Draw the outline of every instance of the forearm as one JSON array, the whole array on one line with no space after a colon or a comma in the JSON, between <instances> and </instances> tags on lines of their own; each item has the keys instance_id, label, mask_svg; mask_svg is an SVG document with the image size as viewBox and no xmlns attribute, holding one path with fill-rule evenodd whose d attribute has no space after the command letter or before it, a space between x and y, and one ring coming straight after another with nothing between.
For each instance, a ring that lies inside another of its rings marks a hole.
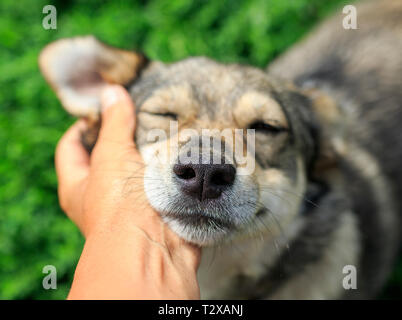
<instances>
[{"instance_id":1,"label":"forearm","mask_svg":"<svg viewBox=\"0 0 402 320\"><path fill-rule=\"evenodd\" d=\"M196 276L199 261L200 249L191 245L173 233L149 204L142 185L144 164L133 140L135 128L135 107L128 92L119 86L109 86L102 93L102 123L96 144L90 156L82 147L81 138L82 131L88 129L86 121L80 121L70 128L60 141L56 151L56 166L59 183L59 197L61 207L80 229L87 239L75 273L68 299L199 299L199 289Z\"/></svg>"},{"instance_id":2,"label":"forearm","mask_svg":"<svg viewBox=\"0 0 402 320\"><path fill-rule=\"evenodd\" d=\"M125 226L119 229L96 231L87 238L80 260L78 264L68 299L199 299L199 291L196 276L196 271L198 264L198 256L191 248L187 248L188 244L181 245L168 247L161 244L160 239L153 239L141 229L136 226ZM163 230L157 237L165 237Z\"/></svg>"}]
</instances>

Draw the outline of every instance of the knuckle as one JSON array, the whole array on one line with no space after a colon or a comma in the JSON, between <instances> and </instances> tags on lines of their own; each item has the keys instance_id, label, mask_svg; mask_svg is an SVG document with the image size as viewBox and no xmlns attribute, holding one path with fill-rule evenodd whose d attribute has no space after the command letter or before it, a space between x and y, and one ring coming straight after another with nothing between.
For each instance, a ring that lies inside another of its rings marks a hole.
<instances>
[{"instance_id":1,"label":"knuckle","mask_svg":"<svg viewBox=\"0 0 402 320\"><path fill-rule=\"evenodd\" d=\"M68 203L64 197L60 196L59 197L59 204L61 209L65 212L67 212L69 208Z\"/></svg>"},{"instance_id":2,"label":"knuckle","mask_svg":"<svg viewBox=\"0 0 402 320\"><path fill-rule=\"evenodd\" d=\"M58 198L60 207L64 212L68 212L69 211L70 205L65 189L61 186L59 186L58 194Z\"/></svg>"}]
</instances>

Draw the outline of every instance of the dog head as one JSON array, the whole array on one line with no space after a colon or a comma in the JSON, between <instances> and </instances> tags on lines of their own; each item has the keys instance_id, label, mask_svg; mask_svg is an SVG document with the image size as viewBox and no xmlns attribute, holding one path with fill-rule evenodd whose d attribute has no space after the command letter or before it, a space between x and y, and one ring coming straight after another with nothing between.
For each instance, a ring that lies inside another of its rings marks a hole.
<instances>
[{"instance_id":1,"label":"dog head","mask_svg":"<svg viewBox=\"0 0 402 320\"><path fill-rule=\"evenodd\" d=\"M136 104L138 119L135 140L146 164L144 185L149 201L176 233L188 241L201 245L207 245L267 233L274 237L291 225L300 212L311 176L334 167L334 154L331 142L336 135L339 116L335 104L317 92L303 92L292 85L272 78L264 71L253 67L219 63L206 58L190 58L175 63L147 62L143 55L109 47L90 37L58 40L44 49L40 57L41 70L56 92L66 110L74 115L91 119L95 125L99 115L99 92L106 83L117 83L125 85ZM96 135L92 135L92 141L86 143L94 145Z\"/></svg>"}]
</instances>

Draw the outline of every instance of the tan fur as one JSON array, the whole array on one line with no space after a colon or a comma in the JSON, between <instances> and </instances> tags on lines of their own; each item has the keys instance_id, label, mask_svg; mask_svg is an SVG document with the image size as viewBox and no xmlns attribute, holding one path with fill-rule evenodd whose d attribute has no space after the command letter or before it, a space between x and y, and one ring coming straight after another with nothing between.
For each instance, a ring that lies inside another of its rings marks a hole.
<instances>
[{"instance_id":1,"label":"tan fur","mask_svg":"<svg viewBox=\"0 0 402 320\"><path fill-rule=\"evenodd\" d=\"M287 119L278 103L273 99L266 95L256 92L248 92L241 97L234 108L233 115L235 119L237 126L241 128L244 127L256 121L264 121L269 124L276 125L286 128L288 127Z\"/></svg>"}]
</instances>

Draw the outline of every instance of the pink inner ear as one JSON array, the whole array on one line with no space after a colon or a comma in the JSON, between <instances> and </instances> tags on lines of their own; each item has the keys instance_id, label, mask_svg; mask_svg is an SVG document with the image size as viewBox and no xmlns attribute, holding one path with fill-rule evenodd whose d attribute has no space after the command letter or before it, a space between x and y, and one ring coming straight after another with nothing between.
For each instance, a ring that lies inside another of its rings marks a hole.
<instances>
[{"instance_id":1,"label":"pink inner ear","mask_svg":"<svg viewBox=\"0 0 402 320\"><path fill-rule=\"evenodd\" d=\"M66 64L63 69L54 72L59 72L62 76L58 93L65 109L74 115L79 116L89 117L97 120L100 108L100 99L101 91L106 85L106 83L99 73L93 69L87 68L95 65L88 60L88 65L84 68L80 68L79 64L76 66L70 66L70 68L66 68Z\"/></svg>"},{"instance_id":2,"label":"pink inner ear","mask_svg":"<svg viewBox=\"0 0 402 320\"><path fill-rule=\"evenodd\" d=\"M78 74L72 76L72 77L68 82L69 86L70 86L76 90L77 94L99 96L101 90L106 84L98 72L92 71L88 71L80 75Z\"/></svg>"},{"instance_id":3,"label":"pink inner ear","mask_svg":"<svg viewBox=\"0 0 402 320\"><path fill-rule=\"evenodd\" d=\"M109 82L122 84L127 83L136 76L137 68L141 66L145 59L136 53L106 46L91 36L62 39L50 44L41 52L39 60L40 67L47 80L56 92L66 110L73 115L80 117L89 117L95 119L99 118L100 104L100 96L102 88Z\"/></svg>"},{"instance_id":4,"label":"pink inner ear","mask_svg":"<svg viewBox=\"0 0 402 320\"><path fill-rule=\"evenodd\" d=\"M100 43L93 37L81 37L70 39L63 39L51 44L42 51L40 58L40 64L42 71L55 90L65 109L70 113L76 116L97 119L99 115L100 105L100 94L102 89L106 84L98 70L104 62L101 60L102 54L108 54Z\"/></svg>"}]
</instances>

